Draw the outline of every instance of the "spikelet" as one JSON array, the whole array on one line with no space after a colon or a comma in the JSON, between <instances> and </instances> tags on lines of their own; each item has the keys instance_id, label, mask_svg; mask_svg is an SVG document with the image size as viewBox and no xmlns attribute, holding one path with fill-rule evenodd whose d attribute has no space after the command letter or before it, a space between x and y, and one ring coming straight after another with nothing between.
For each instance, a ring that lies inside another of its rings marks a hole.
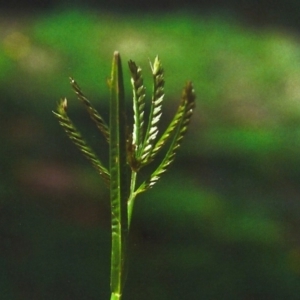
<instances>
[{"instance_id":1,"label":"spikelet","mask_svg":"<svg viewBox=\"0 0 300 300\"><path fill-rule=\"evenodd\" d=\"M133 108L134 116L133 130L131 138L131 143L132 147L131 148L132 152L131 157L132 158L130 164L132 169L137 171L140 166L140 157L142 150L144 134L144 120L145 98L145 88L143 84L142 70L131 59L128 64L131 74L131 81L133 93Z\"/></svg>"},{"instance_id":2,"label":"spikelet","mask_svg":"<svg viewBox=\"0 0 300 300\"><path fill-rule=\"evenodd\" d=\"M100 160L93 151L87 144L80 133L76 128L68 116L66 111L67 109L67 99L65 98L58 103L57 112L52 111L56 117L68 136L84 155L92 164L103 178L106 184L109 186L110 179L110 175L108 171L104 166Z\"/></svg>"},{"instance_id":3,"label":"spikelet","mask_svg":"<svg viewBox=\"0 0 300 300\"><path fill-rule=\"evenodd\" d=\"M96 123L97 127L104 136L107 142L109 143L109 130L108 126L104 120L98 112L91 104L89 100L85 97L76 81L72 78L70 76L70 81L71 85L75 92L78 98L85 106L92 120Z\"/></svg>"},{"instance_id":4,"label":"spikelet","mask_svg":"<svg viewBox=\"0 0 300 300\"><path fill-rule=\"evenodd\" d=\"M158 133L158 123L160 119L162 114L161 109L162 111L162 102L164 98L164 72L161 63L157 55L152 66L151 62L150 65L152 70L153 80L153 93L151 107L150 109L148 125L143 144L141 155L141 160L143 164L147 164L153 148L154 143Z\"/></svg>"}]
</instances>

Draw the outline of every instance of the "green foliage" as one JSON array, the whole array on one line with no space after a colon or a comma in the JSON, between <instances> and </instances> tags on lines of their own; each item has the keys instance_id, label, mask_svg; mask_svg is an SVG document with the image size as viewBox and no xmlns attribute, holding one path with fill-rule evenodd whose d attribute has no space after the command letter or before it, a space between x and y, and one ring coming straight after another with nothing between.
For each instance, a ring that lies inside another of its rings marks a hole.
<instances>
[{"instance_id":1,"label":"green foliage","mask_svg":"<svg viewBox=\"0 0 300 300\"><path fill-rule=\"evenodd\" d=\"M0 71L1 69L0 76L0 81L5 80L5 77L8 76L9 72L12 68L12 63L8 57L6 56L4 52L0 50Z\"/></svg>"},{"instance_id":2,"label":"green foliage","mask_svg":"<svg viewBox=\"0 0 300 300\"><path fill-rule=\"evenodd\" d=\"M108 81L109 88L111 93L110 104L110 120L108 125L84 95L75 81L71 78L71 84L79 99L84 105L92 119L109 144L109 170L104 166L84 140L67 115L67 102L66 98L60 101L57 110L54 114L69 137L99 172L110 188L112 245L111 260L111 300L121 299L123 289L125 281L126 267L126 251L129 227L136 195L152 187L173 161L178 148L186 131L195 107L195 96L192 83L188 81L184 88L178 110L170 124L157 142L158 124L162 114L162 103L164 96L164 72L160 61L157 56L151 65L153 80L153 92L149 115L147 128L144 133L145 97L145 89L140 68L131 59L128 63L131 74L131 80L133 92L133 102L134 122L132 126L128 125L125 102L123 75L119 52L114 52L111 77ZM149 178L136 188L137 174L141 168L154 161L156 155L172 136L172 139L164 158ZM133 133L128 133L131 126Z\"/></svg>"},{"instance_id":3,"label":"green foliage","mask_svg":"<svg viewBox=\"0 0 300 300\"><path fill-rule=\"evenodd\" d=\"M260 106L264 108L268 107L271 119L276 118L278 110L282 108L280 100L286 102L285 110L287 114L295 114L300 112L291 109L296 106L290 100L294 95L293 81L298 77L299 73L295 63L299 61L297 44L294 38L272 30L255 31L225 18L196 16L184 14L175 14L151 16L145 15L142 22L136 15L109 15L101 12L97 15L84 11L62 11L39 18L31 29L32 40L42 47L47 49L49 60L54 53L57 57L59 70L58 75L60 80L47 80L48 85L50 91L55 90L63 93L65 88L62 83L65 77L71 73L81 81L87 91L103 98L107 96L105 85L99 85L100 79L106 76L105 70L110 66L105 58L112 48L119 49L125 58L134 55L139 61L156 51L158 44L160 49L160 55L168 66L168 71L173 80L165 87L171 99L179 92L177 87L181 86L179 74L185 78L191 78L199 84L203 105L207 112L207 123L215 122L222 123L228 114L237 117L234 113L235 101L239 100L243 104L261 112ZM182 61L182 57L186 52L190 59ZM220 105L224 110L216 110L216 105ZM240 117L240 120L245 122L249 119ZM104 66L100 70L96 69L98 65ZM287 89L281 88L287 85L291 87ZM225 107L227 114L223 114Z\"/></svg>"},{"instance_id":4,"label":"green foliage","mask_svg":"<svg viewBox=\"0 0 300 300\"><path fill-rule=\"evenodd\" d=\"M147 299L156 298L160 300L172 298L179 299L186 293L192 299L198 299L200 294L203 299L238 299L240 295L259 295L259 291L263 291L263 295L271 295L278 299L290 291L288 287L290 283L289 272L285 261L287 253L284 249L285 232L283 224L274 218L269 208L264 207L263 203L253 205L254 200L243 193L245 200L239 195L236 200L242 203L231 202L225 192L210 188L201 182L190 180L186 181L184 190L181 181L187 177L188 171L184 173L178 172L174 175L167 173L168 190L163 185L159 185L151 191L151 198L141 194L142 205L137 206L135 223L140 229L143 241L136 251L145 250L145 260L137 262L132 272L135 277L135 281L129 279L128 286L133 289L137 279L146 276L152 284L139 282L141 286L136 293L147 290ZM156 273L147 275L148 262L150 267L156 269ZM141 264L147 264L144 268L140 268ZM164 217L167 211L169 218ZM132 295L134 300L139 298ZM152 199L156 200L152 206ZM170 284L172 289L167 289ZM276 282L276 288L272 283ZM138 254L134 253L133 258Z\"/></svg>"}]
</instances>

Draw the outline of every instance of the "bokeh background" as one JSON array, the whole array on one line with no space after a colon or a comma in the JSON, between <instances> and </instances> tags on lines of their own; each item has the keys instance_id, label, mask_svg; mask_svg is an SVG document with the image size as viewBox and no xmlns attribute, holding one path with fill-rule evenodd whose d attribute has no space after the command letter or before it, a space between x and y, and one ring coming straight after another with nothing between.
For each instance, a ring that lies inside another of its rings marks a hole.
<instances>
[{"instance_id":1,"label":"bokeh background","mask_svg":"<svg viewBox=\"0 0 300 300\"><path fill-rule=\"evenodd\" d=\"M105 160L107 148L69 86L68 76L73 76L96 107L107 119L109 98L106 80L109 76L113 50L119 50L123 59L129 110L130 106L130 84L125 62L132 58L142 67L149 98L151 90L151 75L148 60L159 54L165 68L166 94L163 118L168 122L176 109L184 82L190 79L194 82L197 98L197 107L188 133L172 167L151 191L141 195L135 205L130 244L130 264L124 300L239 299L247 300L274 299L299 299L300 289L300 6L299 0L255 1L219 0L210 1L180 0L143 1L43 1L13 0L0 7L0 296L4 300L82 300L109 299L109 272L110 238L109 195L101 179L66 136L51 113L61 96L69 97L69 114L90 143Z\"/></svg>"}]
</instances>

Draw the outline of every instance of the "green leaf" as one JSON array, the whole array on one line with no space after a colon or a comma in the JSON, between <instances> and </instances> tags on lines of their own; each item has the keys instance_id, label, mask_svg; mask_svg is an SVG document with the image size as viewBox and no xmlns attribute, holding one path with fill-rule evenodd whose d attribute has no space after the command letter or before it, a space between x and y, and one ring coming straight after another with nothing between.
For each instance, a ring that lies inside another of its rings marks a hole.
<instances>
[{"instance_id":1,"label":"green leaf","mask_svg":"<svg viewBox=\"0 0 300 300\"><path fill-rule=\"evenodd\" d=\"M97 126L100 131L104 136L107 142L109 143L109 129L106 123L99 113L98 112L91 104L89 100L85 97L76 81L72 78L70 78L70 82L72 87L77 95L78 99L85 105L88 112L93 121L95 122Z\"/></svg>"},{"instance_id":2,"label":"green leaf","mask_svg":"<svg viewBox=\"0 0 300 300\"><path fill-rule=\"evenodd\" d=\"M60 124L64 129L68 136L84 155L92 164L95 167L108 186L110 183L110 175L108 171L100 160L93 151L87 144L80 133L76 128L68 116L66 111L67 109L67 99L65 98L58 103L57 112L53 112L59 121Z\"/></svg>"},{"instance_id":3,"label":"green leaf","mask_svg":"<svg viewBox=\"0 0 300 300\"><path fill-rule=\"evenodd\" d=\"M111 92L110 109L110 165L111 181L110 181L112 225L112 247L111 270L111 292L117 296L122 293L122 288L124 284L125 276L125 258L126 244L128 232L127 201L129 196L128 173L126 150L126 126L125 103L122 69L120 56L118 52L114 52L111 78L109 82Z\"/></svg>"}]
</instances>

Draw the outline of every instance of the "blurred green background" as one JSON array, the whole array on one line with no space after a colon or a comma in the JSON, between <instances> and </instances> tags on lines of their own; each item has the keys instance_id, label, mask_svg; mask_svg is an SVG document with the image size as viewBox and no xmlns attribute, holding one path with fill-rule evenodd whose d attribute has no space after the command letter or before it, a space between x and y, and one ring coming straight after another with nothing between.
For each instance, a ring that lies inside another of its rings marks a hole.
<instances>
[{"instance_id":1,"label":"blurred green background","mask_svg":"<svg viewBox=\"0 0 300 300\"><path fill-rule=\"evenodd\" d=\"M255 11L245 15L241 13L248 5L237 11L214 8L209 10L181 9L177 0L175 10L123 11L118 7L108 10L94 5L73 7L66 5L46 10L2 10L0 14L0 135L0 298L4 300L79 300L109 299L109 267L110 245L109 194L101 179L66 136L52 113L60 97L67 96L70 116L102 158L106 158L107 148L69 86L69 75L75 78L86 95L107 119L109 95L105 80L109 77L113 50L119 50L123 60L129 111L131 98L129 75L125 62L132 59L142 67L149 97L151 92L151 74L148 60L159 54L165 69L166 91L163 120L169 121L176 110L184 81L193 80L197 96L197 107L188 132L172 167L152 190L140 196L135 206L131 235L129 272L124 298L133 300L200 299L214 300L223 299L299 299L300 285L300 55L299 28L286 20L297 20L297 14L285 10L280 16L280 5L274 8L263 23ZM263 0L259 8L267 10Z\"/></svg>"}]
</instances>

